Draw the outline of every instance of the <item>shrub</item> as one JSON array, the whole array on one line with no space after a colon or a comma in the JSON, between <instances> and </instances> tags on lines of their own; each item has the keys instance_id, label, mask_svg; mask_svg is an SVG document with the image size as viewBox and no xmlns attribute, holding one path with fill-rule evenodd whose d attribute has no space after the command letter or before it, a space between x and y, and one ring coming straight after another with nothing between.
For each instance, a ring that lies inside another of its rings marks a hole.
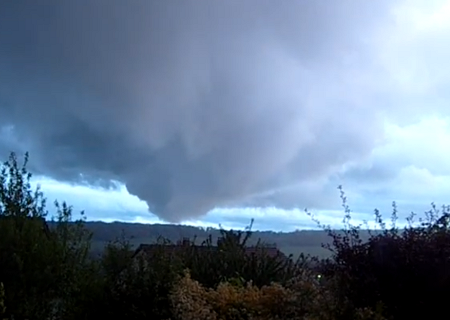
<instances>
[{"instance_id":1,"label":"shrub","mask_svg":"<svg viewBox=\"0 0 450 320\"><path fill-rule=\"evenodd\" d=\"M302 274L291 280L289 284L285 286L275 283L258 288L250 283L244 286L228 283L221 283L216 289L206 288L191 278L188 271L175 287L171 296L175 319L182 320L209 320L226 319L271 320L275 319L312 320L334 320L340 312L340 306L334 302L332 294L318 283L315 276L305 270ZM367 309L356 310L352 315L352 319L368 320L373 319L380 320L384 318Z\"/></svg>"},{"instance_id":2,"label":"shrub","mask_svg":"<svg viewBox=\"0 0 450 320\"><path fill-rule=\"evenodd\" d=\"M252 234L252 229L253 219L249 226L243 231L225 230L221 229L221 238L217 242L216 246L213 245L211 237L198 246L195 246L195 240L188 246L181 253L178 257L182 271L189 268L191 277L199 282L203 285L209 288L215 288L220 283L232 279L238 279L245 283L250 281L256 286L260 287L275 282L283 283L294 276L297 269L305 261L301 260L293 262L291 258L280 255L273 256L269 256L262 242L258 240L255 246L253 254L246 254L245 249Z\"/></svg>"},{"instance_id":3,"label":"shrub","mask_svg":"<svg viewBox=\"0 0 450 320\"><path fill-rule=\"evenodd\" d=\"M71 223L71 207L64 203L60 205L56 203L57 213L55 219L55 228L49 228L47 220L46 200L39 188L32 190L30 182L31 175L26 168L28 157L26 154L22 166L18 163L16 155L12 153L7 161L1 165L0 180L0 280L4 285L8 294L4 299L8 308L6 312L9 318L12 314L17 319L37 318L42 319L53 316L57 313L63 313L78 295L79 288L83 285L83 271L87 265L86 255L89 248L90 236L83 227L82 220L78 223Z\"/></svg>"},{"instance_id":4,"label":"shrub","mask_svg":"<svg viewBox=\"0 0 450 320\"><path fill-rule=\"evenodd\" d=\"M382 305L384 315L393 319L420 318L431 317L448 312L445 301L449 298L450 286L450 236L449 223L450 211L449 207L443 206L440 211L432 203L432 209L425 213L425 218L415 222L415 214L410 215L407 226L401 229L396 226L397 216L397 209L394 202L390 228L388 228L379 211L375 209L375 218L381 230L369 232L368 240L363 239L361 226L354 226L350 223L351 212L346 203L345 196L341 188L341 196L345 210L345 228L339 232L333 231L328 227L324 227L329 233L333 241L329 248L333 253L332 259L322 265L322 270L326 276L335 278L336 283L334 293L337 300L349 302L353 308L378 308Z\"/></svg>"}]
</instances>

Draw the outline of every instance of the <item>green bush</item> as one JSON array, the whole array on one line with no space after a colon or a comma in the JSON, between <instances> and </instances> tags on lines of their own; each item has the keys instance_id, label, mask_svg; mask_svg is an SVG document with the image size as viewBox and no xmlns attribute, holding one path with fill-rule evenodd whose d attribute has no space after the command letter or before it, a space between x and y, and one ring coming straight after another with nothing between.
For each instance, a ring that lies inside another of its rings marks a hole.
<instances>
[{"instance_id":1,"label":"green bush","mask_svg":"<svg viewBox=\"0 0 450 320\"><path fill-rule=\"evenodd\" d=\"M341 188L341 196L346 214L345 218L346 228L340 232L333 231L326 227L334 242L328 247L333 253L332 260L322 263L322 272L336 281L335 298L341 301L350 301L354 308L382 308L385 316L393 319L430 318L446 313L446 301L450 296L450 232L449 225L450 209L445 205L439 211L433 203L432 209L426 213L424 218L415 221L415 214L410 215L407 226L401 229L396 226L397 216L397 207L393 202L393 212L391 218L391 227L387 227L379 211L375 209L375 218L381 230L369 232L369 239L363 241L361 226L354 226L350 224L351 213L346 203L345 196Z\"/></svg>"},{"instance_id":2,"label":"green bush","mask_svg":"<svg viewBox=\"0 0 450 320\"><path fill-rule=\"evenodd\" d=\"M87 258L90 236L83 227L81 220L73 224L71 220L72 212L71 208L65 203L60 204L55 202L57 213L53 218L55 222L55 228L50 229L47 224L46 200L39 188L32 190L30 183L31 175L26 168L29 155L25 155L24 163L20 166L16 156L13 152L7 161L1 166L0 177L0 251L0 280L8 293L4 299L7 306L6 314L8 318L23 319L46 319L66 312L84 280L83 271L88 265Z\"/></svg>"}]
</instances>

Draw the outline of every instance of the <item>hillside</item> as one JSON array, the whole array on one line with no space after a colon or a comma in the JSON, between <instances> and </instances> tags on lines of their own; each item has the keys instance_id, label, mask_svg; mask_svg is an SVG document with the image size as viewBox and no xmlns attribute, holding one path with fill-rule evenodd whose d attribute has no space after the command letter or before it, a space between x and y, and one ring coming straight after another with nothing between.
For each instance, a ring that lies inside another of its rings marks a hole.
<instances>
[{"instance_id":1,"label":"hillside","mask_svg":"<svg viewBox=\"0 0 450 320\"><path fill-rule=\"evenodd\" d=\"M158 237L164 237L174 242L185 237L192 239L196 238L196 242L201 244L210 234L215 242L219 234L219 230L212 228L205 229L191 226L166 224L148 224L117 222L109 223L88 221L86 224L87 229L93 233L92 249L94 254L100 253L102 249L109 241L113 241L123 234L131 243L135 247L142 243L152 243L156 241ZM323 257L329 256L329 252L321 247L321 243L328 243L330 239L325 231L307 230L302 231L290 232L254 231L249 243L256 243L259 238L265 243L276 244L278 248L286 254L292 254L296 256L302 253Z\"/></svg>"}]
</instances>

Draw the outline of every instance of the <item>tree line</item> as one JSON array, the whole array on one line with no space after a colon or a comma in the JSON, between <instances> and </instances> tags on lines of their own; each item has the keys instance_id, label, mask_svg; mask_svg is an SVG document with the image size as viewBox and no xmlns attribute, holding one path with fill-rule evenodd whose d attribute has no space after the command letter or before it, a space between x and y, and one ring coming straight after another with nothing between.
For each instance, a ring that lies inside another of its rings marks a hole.
<instances>
[{"instance_id":1,"label":"tree line","mask_svg":"<svg viewBox=\"0 0 450 320\"><path fill-rule=\"evenodd\" d=\"M170 239L158 238L156 254L136 256L129 239L124 234L108 243L98 259L91 259L92 232L86 228L85 219L73 220L72 207L64 202L55 202L56 214L49 218L47 200L40 188L34 189L30 186L31 175L27 169L28 154L21 164L14 152L2 165L0 175L0 319L59 319L98 319L102 318L191 320L196 319L313 319L322 320L373 319L444 318L447 313L446 302L450 294L450 238L449 225L450 207L434 207L419 219L411 215L406 228L401 229L395 226L397 211L394 203L390 226L386 225L378 211L374 213L381 230L368 233L351 224L351 212L341 189L341 196L344 207L344 228L338 232L321 225L330 238L323 246L331 253L329 258L321 259L303 255L286 259L266 255L262 243L253 239L251 227L243 231L219 230L222 239L219 245L213 236L206 237L195 244L205 247L217 247L217 250L198 250L198 246L190 245L174 254L168 254L165 249ZM251 255L245 254L245 247L250 243L255 244L259 251Z\"/></svg>"}]
</instances>

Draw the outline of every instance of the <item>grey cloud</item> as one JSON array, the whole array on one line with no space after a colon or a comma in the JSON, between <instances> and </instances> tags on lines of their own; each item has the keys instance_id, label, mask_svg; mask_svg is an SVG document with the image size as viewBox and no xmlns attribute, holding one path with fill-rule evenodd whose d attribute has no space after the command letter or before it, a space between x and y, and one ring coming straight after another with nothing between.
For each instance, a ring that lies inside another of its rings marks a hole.
<instances>
[{"instance_id":1,"label":"grey cloud","mask_svg":"<svg viewBox=\"0 0 450 320\"><path fill-rule=\"evenodd\" d=\"M300 190L297 198L283 195L252 201L248 197L297 183L306 184L319 180L347 161L367 155L382 132L376 108L368 102L373 96L367 74L376 71L370 47L365 41L376 29L376 25L388 23L390 1L132 1L30 1L2 1L0 8L0 122L3 127L12 126L13 140L2 139L2 153L12 148L30 151L34 168L38 173L61 180L75 182L85 179L92 182L116 180L125 184L130 192L148 203L150 210L165 220L175 222L202 215L214 208L246 204L288 207L320 203L321 192L314 193L315 200Z\"/></svg>"}]
</instances>

